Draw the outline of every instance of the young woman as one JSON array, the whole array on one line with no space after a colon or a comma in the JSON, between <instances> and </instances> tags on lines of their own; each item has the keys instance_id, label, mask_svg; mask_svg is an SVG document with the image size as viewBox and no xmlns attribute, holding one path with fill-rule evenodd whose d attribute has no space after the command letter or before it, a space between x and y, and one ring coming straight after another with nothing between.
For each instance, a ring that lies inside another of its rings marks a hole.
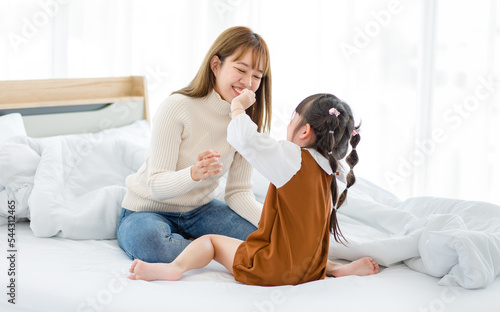
<instances>
[{"instance_id":1,"label":"young woman","mask_svg":"<svg viewBox=\"0 0 500 312\"><path fill-rule=\"evenodd\" d=\"M206 234L219 234L244 240L255 230L261 216L261 207L252 193L252 166L226 141L227 127L230 121L230 103L244 88L256 93L256 102L248 112L248 116L257 124L259 131L269 131L271 116L271 79L270 58L267 46L262 38L246 27L234 27L226 30L217 38L208 52L196 76L188 86L175 92L162 103L155 116L150 144L145 161L138 172L127 177L126 184L128 189L122 204L123 209L117 230L118 243L131 259L139 259L151 262L172 262L191 241ZM219 178L228 173L225 194L225 203L214 199L213 191L218 187Z\"/></svg>"},{"instance_id":2,"label":"young woman","mask_svg":"<svg viewBox=\"0 0 500 312\"><path fill-rule=\"evenodd\" d=\"M328 252L330 232L339 243L343 237L337 222L336 211L345 200L348 188L356 181L352 170L358 161L356 147L360 139L355 126L351 110L347 104L330 94L319 94L308 97L299 104L287 130L287 141L274 141L268 135L257 133L257 127L244 112L255 101L252 90L246 90L232 101L231 110L233 119L228 128L228 141L258 170L271 181L265 201L258 230L252 233L245 242L237 239L219 235L206 235L196 240L183 251L176 260L169 264L147 263L136 259L132 265L129 278L144 280L179 280L185 271L204 267L214 259L222 264L234 275L236 280L246 284L267 286L294 285L321 279L327 275L336 276L377 274L380 266L369 256L345 265L328 261ZM350 168L346 176L339 163L347 154L350 142L352 150L345 160ZM344 189L340 195L337 180L341 181Z\"/></svg>"}]
</instances>

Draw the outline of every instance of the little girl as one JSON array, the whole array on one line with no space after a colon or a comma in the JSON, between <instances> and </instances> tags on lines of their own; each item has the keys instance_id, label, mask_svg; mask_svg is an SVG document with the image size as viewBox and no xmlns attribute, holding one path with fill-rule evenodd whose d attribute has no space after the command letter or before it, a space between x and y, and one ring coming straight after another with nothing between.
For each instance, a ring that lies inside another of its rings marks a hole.
<instances>
[{"instance_id":1,"label":"little girl","mask_svg":"<svg viewBox=\"0 0 500 312\"><path fill-rule=\"evenodd\" d=\"M225 266L234 276L236 280L249 285L275 286L280 285L294 285L325 278L325 276L366 275L378 273L380 268L375 261L368 257L343 265L327 260L328 254L330 231L337 242L342 242L343 236L337 222L336 211L344 202L348 188L356 181L352 169L358 161L356 147L360 139L349 106L331 94L319 94L308 97L299 104L287 129L287 141L275 141L267 135L257 132L257 126L244 111L255 102L255 93L245 88L231 103L231 121L228 127L227 141L248 161L271 182L266 197L258 229L247 237L246 241L218 235L204 235L193 242L170 264L148 263L136 259L131 267L129 278L144 280L178 280L187 270L203 268L213 259ZM346 160L350 168L346 177L344 169L339 163L347 154L349 141L353 149ZM338 179L342 192L339 197Z\"/></svg>"}]
</instances>

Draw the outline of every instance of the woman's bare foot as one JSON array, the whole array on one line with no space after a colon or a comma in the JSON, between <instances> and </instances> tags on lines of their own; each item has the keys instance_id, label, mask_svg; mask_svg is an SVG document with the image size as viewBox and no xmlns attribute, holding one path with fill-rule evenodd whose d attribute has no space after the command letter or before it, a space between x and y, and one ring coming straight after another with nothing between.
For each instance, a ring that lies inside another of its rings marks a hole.
<instances>
[{"instance_id":1,"label":"woman's bare foot","mask_svg":"<svg viewBox=\"0 0 500 312\"><path fill-rule=\"evenodd\" d=\"M379 273L380 272L378 263L370 257L365 257L347 264L334 263L328 260L326 270L326 274L329 276L339 277L353 275L361 276L365 276Z\"/></svg>"},{"instance_id":2,"label":"woman's bare foot","mask_svg":"<svg viewBox=\"0 0 500 312\"><path fill-rule=\"evenodd\" d=\"M179 280L184 272L181 268L174 264L153 263L149 263L142 261L138 259L135 259L129 271L134 274L130 274L128 278L134 280L143 280L147 281L160 280L165 280L174 281Z\"/></svg>"}]
</instances>

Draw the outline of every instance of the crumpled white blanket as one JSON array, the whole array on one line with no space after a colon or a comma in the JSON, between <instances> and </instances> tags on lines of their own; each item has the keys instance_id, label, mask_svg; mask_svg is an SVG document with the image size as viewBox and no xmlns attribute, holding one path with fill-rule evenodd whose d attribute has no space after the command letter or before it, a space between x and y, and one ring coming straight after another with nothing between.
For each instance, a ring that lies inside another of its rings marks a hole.
<instances>
[{"instance_id":1,"label":"crumpled white blanket","mask_svg":"<svg viewBox=\"0 0 500 312\"><path fill-rule=\"evenodd\" d=\"M487 287L500 272L500 206L484 202L430 197L417 197L401 201L389 193L362 179L358 179L357 183L350 189L347 201L337 212L341 229L348 242L347 247L332 241L330 245L330 257L351 260L355 260L365 256L370 256L383 266L390 266L402 261L412 269L440 278L439 285L458 285L471 289Z\"/></svg>"},{"instance_id":2,"label":"crumpled white blanket","mask_svg":"<svg viewBox=\"0 0 500 312\"><path fill-rule=\"evenodd\" d=\"M138 121L128 126L106 130L93 134L81 134L58 136L36 139L28 137L14 137L4 144L0 151L0 171L2 175L0 182L3 189L0 195L16 200L16 218L28 217L31 221L30 226L36 236L41 237L55 236L76 239L111 239L116 237L116 228L120 213L122 200L126 191L125 180L128 175L137 171L144 161L146 147L149 143L150 129L146 121ZM1 216L5 216L6 212L0 211Z\"/></svg>"}]
</instances>

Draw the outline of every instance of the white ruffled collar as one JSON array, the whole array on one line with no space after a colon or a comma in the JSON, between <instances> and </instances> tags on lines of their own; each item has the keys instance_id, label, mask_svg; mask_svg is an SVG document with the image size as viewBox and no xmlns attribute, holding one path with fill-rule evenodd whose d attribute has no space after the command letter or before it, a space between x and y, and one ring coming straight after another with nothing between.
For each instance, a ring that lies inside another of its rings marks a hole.
<instances>
[{"instance_id":1,"label":"white ruffled collar","mask_svg":"<svg viewBox=\"0 0 500 312\"><path fill-rule=\"evenodd\" d=\"M316 150L312 148L305 148L310 153L317 163L326 173L330 175L333 173L330 164L328 160ZM338 172L337 179L341 181L342 182L346 183L346 164L344 159L343 159L339 161L338 162Z\"/></svg>"}]
</instances>

